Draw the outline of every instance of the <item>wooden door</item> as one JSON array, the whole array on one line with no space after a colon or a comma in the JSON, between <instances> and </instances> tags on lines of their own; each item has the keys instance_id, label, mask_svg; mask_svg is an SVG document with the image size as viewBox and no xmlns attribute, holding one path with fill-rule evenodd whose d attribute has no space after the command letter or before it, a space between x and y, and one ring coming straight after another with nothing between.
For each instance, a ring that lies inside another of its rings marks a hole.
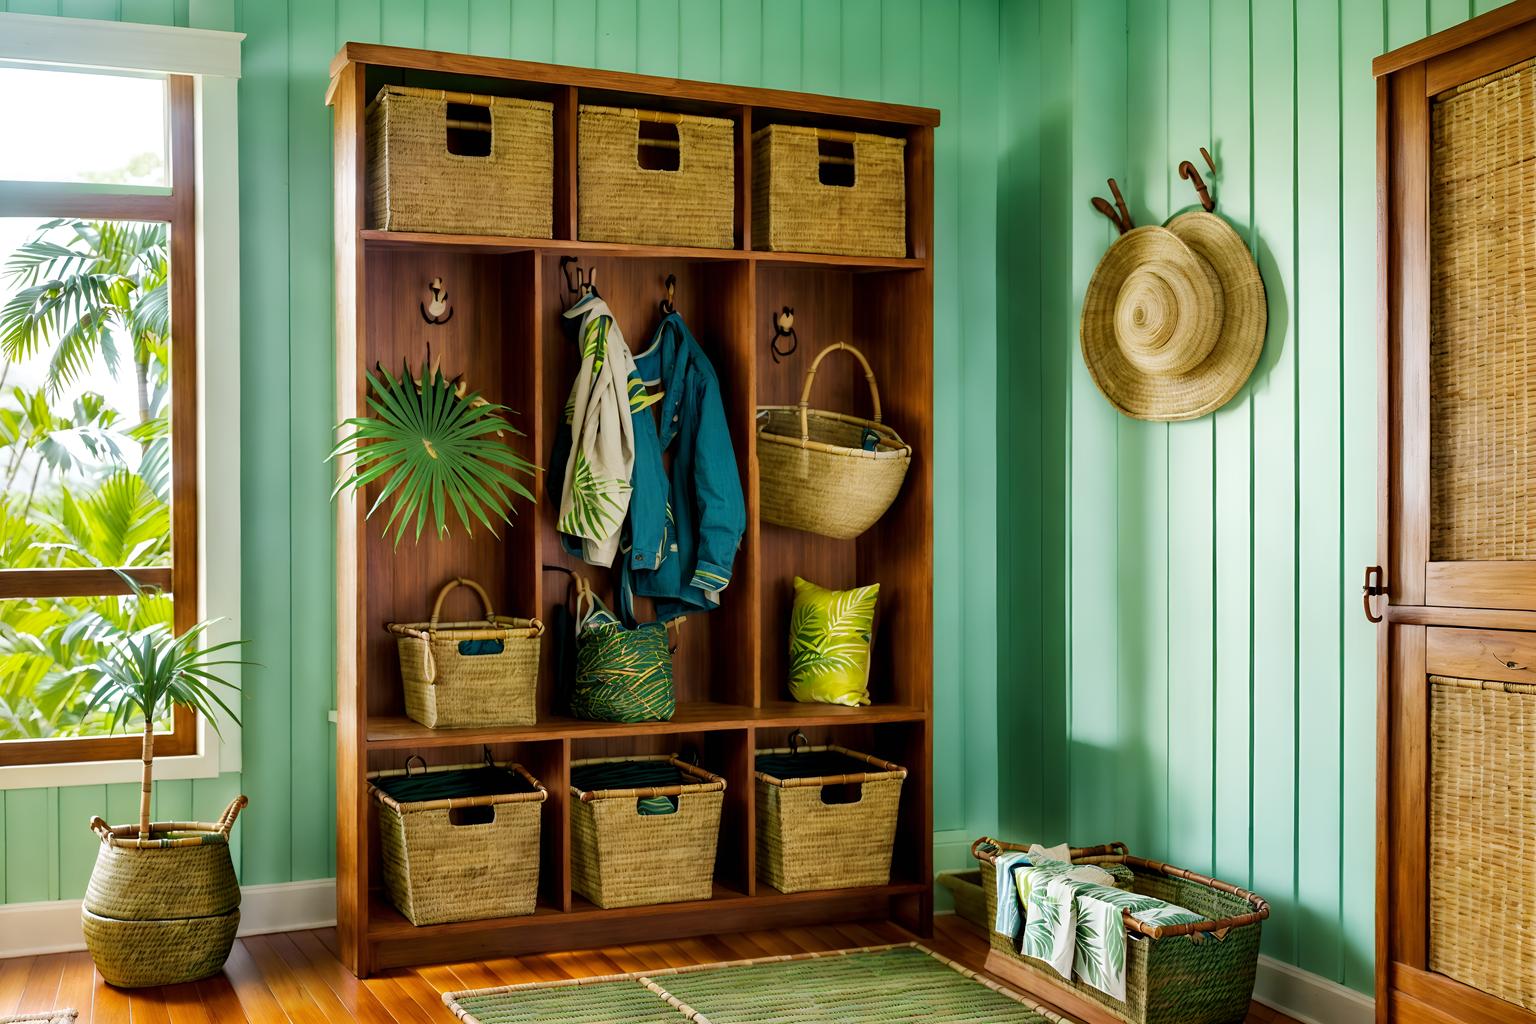
<instances>
[{"instance_id":1,"label":"wooden door","mask_svg":"<svg viewBox=\"0 0 1536 1024\"><path fill-rule=\"evenodd\" d=\"M1536 0L1520 1L1377 59L1381 372L1379 576L1367 575L1367 610L1384 614L1379 644L1379 731L1377 1015L1381 1022L1536 1022L1536 692Z\"/></svg>"}]
</instances>

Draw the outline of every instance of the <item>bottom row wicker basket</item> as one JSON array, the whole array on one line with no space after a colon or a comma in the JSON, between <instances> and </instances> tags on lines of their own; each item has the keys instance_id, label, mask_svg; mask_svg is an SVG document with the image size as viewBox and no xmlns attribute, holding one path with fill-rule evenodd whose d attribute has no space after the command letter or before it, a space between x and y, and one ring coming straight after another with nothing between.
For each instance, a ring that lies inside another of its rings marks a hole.
<instances>
[{"instance_id":1,"label":"bottom row wicker basket","mask_svg":"<svg viewBox=\"0 0 1536 1024\"><path fill-rule=\"evenodd\" d=\"M1064 992L1096 1005L1126 1024L1238 1024L1248 1018L1256 971L1261 923L1269 914L1268 903L1253 893L1180 868L1130 855L1123 843L1104 846L1072 850L1073 863L1095 863L1117 876L1117 886L1180 906L1208 918L1203 922L1171 926L1149 926L1124 915L1125 925L1135 939L1127 944L1126 997L1123 1003L1077 980L1065 981L1043 962L1018 954L1010 938L987 927L992 947L987 968L1047 999L1050 992ZM995 858L1004 851L1030 848L983 837L971 849L979 864L986 923L995 920L997 900Z\"/></svg>"},{"instance_id":2,"label":"bottom row wicker basket","mask_svg":"<svg viewBox=\"0 0 1536 1024\"><path fill-rule=\"evenodd\" d=\"M488 762L480 765L455 765L431 771L406 769L370 773L369 792L378 804L384 880L391 901L413 925L532 914L535 906L539 869L540 811L548 792L520 765L497 766Z\"/></svg>"},{"instance_id":3,"label":"bottom row wicker basket","mask_svg":"<svg viewBox=\"0 0 1536 1024\"><path fill-rule=\"evenodd\" d=\"M544 787L519 765L455 765L429 771L415 757L406 768L369 774L370 793L378 805L384 882L392 903L415 925L531 914L535 909L539 875L539 843ZM670 754L575 760L570 771L571 887L579 896L604 909L710 899L713 895L716 852L726 783L723 778ZM790 747L756 751L756 815L759 876L781 892L885 885L889 880L904 768L839 746L802 746L793 741Z\"/></svg>"}]
</instances>

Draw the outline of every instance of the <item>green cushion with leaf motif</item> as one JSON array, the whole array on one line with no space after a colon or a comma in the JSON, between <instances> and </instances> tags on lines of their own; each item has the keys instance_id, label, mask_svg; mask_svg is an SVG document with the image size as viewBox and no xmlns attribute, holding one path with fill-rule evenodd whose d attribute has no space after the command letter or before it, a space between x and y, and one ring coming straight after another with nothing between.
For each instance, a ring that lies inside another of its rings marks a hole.
<instances>
[{"instance_id":1,"label":"green cushion with leaf motif","mask_svg":"<svg viewBox=\"0 0 1536 1024\"><path fill-rule=\"evenodd\" d=\"M869 704L868 681L873 619L879 591L878 584L842 591L827 590L798 577L794 578L795 598L790 624L790 688L795 700L856 706Z\"/></svg>"}]
</instances>

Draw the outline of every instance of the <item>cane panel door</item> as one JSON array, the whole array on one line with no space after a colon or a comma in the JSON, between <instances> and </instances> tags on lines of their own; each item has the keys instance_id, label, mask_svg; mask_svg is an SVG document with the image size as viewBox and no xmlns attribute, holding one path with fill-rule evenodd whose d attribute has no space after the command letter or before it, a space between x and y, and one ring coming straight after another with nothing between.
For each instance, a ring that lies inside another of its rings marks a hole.
<instances>
[{"instance_id":1,"label":"cane panel door","mask_svg":"<svg viewBox=\"0 0 1536 1024\"><path fill-rule=\"evenodd\" d=\"M1536 0L1523 0L1377 60L1381 384L1380 580L1367 579L1367 608L1384 612L1379 658L1378 1019L1384 1022L1536 1022L1536 514ZM1386 601L1373 598L1373 581L1382 584Z\"/></svg>"}]
</instances>

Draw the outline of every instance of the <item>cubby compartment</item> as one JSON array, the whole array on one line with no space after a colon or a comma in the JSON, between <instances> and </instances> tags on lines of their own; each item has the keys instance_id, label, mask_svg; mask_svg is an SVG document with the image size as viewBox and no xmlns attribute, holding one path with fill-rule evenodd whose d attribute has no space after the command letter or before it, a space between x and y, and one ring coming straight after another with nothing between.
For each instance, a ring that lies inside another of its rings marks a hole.
<instances>
[{"instance_id":1,"label":"cubby compartment","mask_svg":"<svg viewBox=\"0 0 1536 1024\"><path fill-rule=\"evenodd\" d=\"M488 757L497 764L518 763L546 789L548 795L541 805L537 901L534 915L564 911L569 905L565 857L567 773L564 742L546 741L435 748L419 751L404 749L371 751L367 759L367 773L424 767L432 771L451 766L484 764ZM384 887L383 845L380 828L380 808L375 800L367 800L367 859L369 868L371 913L381 929L422 931L413 927L392 903ZM455 922L451 924L425 927L463 927L474 922Z\"/></svg>"},{"instance_id":2,"label":"cubby compartment","mask_svg":"<svg viewBox=\"0 0 1536 1024\"><path fill-rule=\"evenodd\" d=\"M931 405L912 401L902 392L925 381L931 390L932 354L924 319L900 315L902 292L923 286L920 275L904 271L857 273L846 269L758 266L756 287L760 306L770 311L793 308L797 346L791 355L777 359L765 343L755 352L758 406L792 406L800 401L807 369L820 351L839 342L854 345L869 361L879 389L883 418L913 449L912 463L892 506L861 537L843 540L763 522L759 528L760 687L764 708L792 700L788 686L790 622L796 576L835 591L879 583L871 650L869 692L873 705L926 706L931 660L931 584L927 545L931 530L931 479L927 465L931 444ZM862 366L850 354L834 353L817 371L809 398L811 407L873 419L873 404Z\"/></svg>"},{"instance_id":3,"label":"cubby compartment","mask_svg":"<svg viewBox=\"0 0 1536 1024\"><path fill-rule=\"evenodd\" d=\"M752 786L750 733L747 729L693 732L572 740L571 761L671 754L723 778L725 782L714 868L715 885L712 898L721 899L750 895L753 890L749 836ZM596 909L579 894L573 894L572 909Z\"/></svg>"},{"instance_id":4,"label":"cubby compartment","mask_svg":"<svg viewBox=\"0 0 1536 1024\"><path fill-rule=\"evenodd\" d=\"M564 315L575 298L566 279L579 271L595 281L598 295L607 304L632 353L646 351L664 315L660 307L672 279L672 301L707 356L717 375L744 496L750 486L750 407L743 397L751 393L750 365L742 350L740 313L750 288L750 269L744 262L637 259L584 254L562 269L562 256L543 256L540 311L543 351L542 464L548 464L570 390L581 363L575 319ZM753 705L753 664L743 645L753 607L755 568L749 541L745 537L717 609L688 615L674 633L673 676L678 706L708 704ZM559 495L545 492L538 508L542 566L555 566L584 575L610 610L618 613L618 571L589 565L564 550L557 528ZM542 613L548 621L563 620L556 608L572 606L570 575L556 570L544 570ZM636 600L636 615L642 622L654 618L650 600L641 597ZM560 674L551 660L556 645L550 642L545 675L553 681ZM672 453L667 451L662 460L670 469Z\"/></svg>"}]
</instances>

